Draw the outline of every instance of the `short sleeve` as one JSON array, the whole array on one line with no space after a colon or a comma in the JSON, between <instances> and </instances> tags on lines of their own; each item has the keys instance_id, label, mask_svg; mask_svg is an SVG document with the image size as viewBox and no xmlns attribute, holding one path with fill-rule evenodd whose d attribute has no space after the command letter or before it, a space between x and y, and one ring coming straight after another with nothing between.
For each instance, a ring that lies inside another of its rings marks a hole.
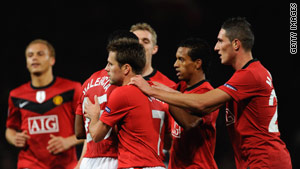
<instances>
[{"instance_id":1,"label":"short sleeve","mask_svg":"<svg viewBox=\"0 0 300 169\"><path fill-rule=\"evenodd\" d=\"M222 91L224 91L230 95L232 98L238 102L242 100L246 99L253 96L257 94L257 92L259 89L259 83L254 76L251 71L245 70L236 71L229 81L227 81L224 85L219 87Z\"/></svg>"},{"instance_id":2,"label":"short sleeve","mask_svg":"<svg viewBox=\"0 0 300 169\"><path fill-rule=\"evenodd\" d=\"M21 128L21 113L19 109L19 108L14 105L13 100L10 94L8 102L8 115L6 123L6 127L9 128L11 128L16 129L16 130Z\"/></svg>"},{"instance_id":3,"label":"short sleeve","mask_svg":"<svg viewBox=\"0 0 300 169\"><path fill-rule=\"evenodd\" d=\"M101 121L106 124L112 127L128 114L129 111L134 108L133 106L129 105L128 100L128 96L130 96L130 93L128 93L128 90L123 90L122 87L118 87L120 88L117 88L113 91L112 92L109 98L106 106L103 113L100 118Z\"/></svg>"}]
</instances>

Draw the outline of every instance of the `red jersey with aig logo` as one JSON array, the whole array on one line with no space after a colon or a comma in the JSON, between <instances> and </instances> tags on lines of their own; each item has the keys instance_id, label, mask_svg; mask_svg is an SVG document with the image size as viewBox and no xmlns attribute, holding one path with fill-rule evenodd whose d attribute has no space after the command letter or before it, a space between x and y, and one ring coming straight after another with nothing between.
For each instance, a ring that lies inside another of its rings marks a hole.
<instances>
[{"instance_id":1,"label":"red jersey with aig logo","mask_svg":"<svg viewBox=\"0 0 300 169\"><path fill-rule=\"evenodd\" d=\"M242 69L235 72L229 81L218 88L229 94L234 99L226 104L226 123L235 154L236 167L239 169L254 168L292 169L290 156L285 144L280 138L280 133L278 129L278 123L277 118L278 114L277 109L277 99L273 84L271 75L266 68L264 68L258 60L255 59L248 62Z\"/></svg>"},{"instance_id":2,"label":"red jersey with aig logo","mask_svg":"<svg viewBox=\"0 0 300 169\"><path fill-rule=\"evenodd\" d=\"M18 161L18 168L39 168L43 169L50 168L73 168L77 164L77 160L75 146L59 154L55 155L50 154L46 148L50 139L50 134L57 136L68 137L74 135L74 131L75 111L80 94L81 84L76 82L59 77L56 77L48 86L40 88L33 87L30 82L24 84L10 92L8 104L9 104L8 116L6 124L7 128L11 128L17 130L27 130L28 135L30 136L25 147L20 150Z\"/></svg>"},{"instance_id":3,"label":"red jersey with aig logo","mask_svg":"<svg viewBox=\"0 0 300 169\"><path fill-rule=\"evenodd\" d=\"M161 120L165 113L168 109L168 105L156 99L148 97L144 94L134 85L127 85L116 88L111 94L104 112L100 118L102 122L110 126L114 126L116 124L118 127L118 137L119 141L118 150L118 168L145 167L153 167L160 166L165 167L159 155L160 153L160 142L164 140L160 137L160 132L163 132L163 121Z\"/></svg>"},{"instance_id":4,"label":"red jersey with aig logo","mask_svg":"<svg viewBox=\"0 0 300 169\"><path fill-rule=\"evenodd\" d=\"M98 95L98 101L100 104L100 110L101 110L100 114L102 114L107 103L108 98L110 94L117 86L110 84L108 75L106 70L102 69L102 70L98 71L91 75L91 77L85 81L85 82L82 86L82 91L80 101L77 107L76 114L83 116L83 120L84 119L86 135L87 149L84 157L90 158L99 157L108 157L117 158L117 142L116 133L111 131L108 133L105 139L97 143L93 141L89 132L89 126L90 120L84 117L83 115L84 105L85 100L88 98L94 103L94 95Z\"/></svg>"},{"instance_id":5,"label":"red jersey with aig logo","mask_svg":"<svg viewBox=\"0 0 300 169\"><path fill-rule=\"evenodd\" d=\"M170 154L170 160L168 168L171 169L192 169L205 168L214 169L218 168L214 159L215 146L216 140L216 121L218 114L219 110L217 110L203 117L203 122L202 124L187 131L177 124L175 120L172 117L172 131L173 143L171 147ZM178 83L176 88L183 93L196 93L201 94L209 91L213 89L213 88L208 81L203 80L196 84L188 88L187 89L186 82L182 81Z\"/></svg>"}]
</instances>

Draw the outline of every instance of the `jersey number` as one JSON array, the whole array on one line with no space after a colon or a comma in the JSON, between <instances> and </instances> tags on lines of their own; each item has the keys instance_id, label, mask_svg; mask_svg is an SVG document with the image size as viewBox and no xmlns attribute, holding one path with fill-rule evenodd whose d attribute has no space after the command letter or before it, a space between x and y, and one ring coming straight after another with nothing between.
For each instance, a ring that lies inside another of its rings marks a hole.
<instances>
[{"instance_id":1,"label":"jersey number","mask_svg":"<svg viewBox=\"0 0 300 169\"><path fill-rule=\"evenodd\" d=\"M163 125L165 117L165 113L164 111L156 110L152 110L152 118L157 119L157 118L160 119L160 123L159 136L157 147L157 151L159 156L160 154L160 147L161 139L160 135L161 137L161 132Z\"/></svg>"},{"instance_id":2,"label":"jersey number","mask_svg":"<svg viewBox=\"0 0 300 169\"><path fill-rule=\"evenodd\" d=\"M277 107L276 105L276 109L274 114L269 124L269 129L268 127L269 132L279 132L278 125L277 123L276 125L278 115L277 111ZM277 102L277 99L276 94L274 89L273 89L270 96L269 101L269 106L273 106L274 104L274 100L275 98Z\"/></svg>"}]
</instances>

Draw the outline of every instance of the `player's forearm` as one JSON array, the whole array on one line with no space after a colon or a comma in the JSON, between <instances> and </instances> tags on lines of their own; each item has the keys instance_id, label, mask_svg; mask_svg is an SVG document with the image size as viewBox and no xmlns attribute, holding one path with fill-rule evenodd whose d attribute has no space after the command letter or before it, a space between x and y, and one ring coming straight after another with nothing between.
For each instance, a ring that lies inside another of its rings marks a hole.
<instances>
[{"instance_id":1,"label":"player's forearm","mask_svg":"<svg viewBox=\"0 0 300 169\"><path fill-rule=\"evenodd\" d=\"M215 89L210 91L203 94L190 94L172 93L161 90L154 88L152 88L148 94L169 104L180 107L186 109L188 109L195 113L198 113L202 115L207 114L217 109L223 105L223 104L232 99L231 96L224 92L219 89Z\"/></svg>"},{"instance_id":2,"label":"player's forearm","mask_svg":"<svg viewBox=\"0 0 300 169\"><path fill-rule=\"evenodd\" d=\"M202 118L191 114L185 110L176 106L172 105L170 105L169 109L172 116L176 122L186 130L188 130L197 126L202 122Z\"/></svg>"},{"instance_id":3,"label":"player's forearm","mask_svg":"<svg viewBox=\"0 0 300 169\"><path fill-rule=\"evenodd\" d=\"M202 110L202 106L201 106L203 102L201 102L201 100L205 100L197 95L193 94L185 94L179 93L169 92L162 90L154 88L153 87L149 93L149 95L168 103L169 104L183 108L187 109L200 111Z\"/></svg>"},{"instance_id":4,"label":"player's forearm","mask_svg":"<svg viewBox=\"0 0 300 169\"><path fill-rule=\"evenodd\" d=\"M76 115L75 118L75 134L78 140L79 139L85 139L86 137L86 133L84 127L83 116L80 115Z\"/></svg>"},{"instance_id":5,"label":"player's forearm","mask_svg":"<svg viewBox=\"0 0 300 169\"><path fill-rule=\"evenodd\" d=\"M13 129L9 128L7 128L5 134L6 140L11 144L15 146L15 139L17 131Z\"/></svg>"},{"instance_id":6,"label":"player's forearm","mask_svg":"<svg viewBox=\"0 0 300 169\"><path fill-rule=\"evenodd\" d=\"M82 144L84 141L84 139L78 139L77 140L76 135L72 135L72 136L67 137L67 140L69 144L69 148L75 146L79 144Z\"/></svg>"},{"instance_id":7,"label":"player's forearm","mask_svg":"<svg viewBox=\"0 0 300 169\"><path fill-rule=\"evenodd\" d=\"M94 119L91 119L91 122L89 126L89 131L94 142L98 142L104 139L105 135L106 135L108 130L104 130L105 128L105 124L101 121L97 119L98 120Z\"/></svg>"}]
</instances>

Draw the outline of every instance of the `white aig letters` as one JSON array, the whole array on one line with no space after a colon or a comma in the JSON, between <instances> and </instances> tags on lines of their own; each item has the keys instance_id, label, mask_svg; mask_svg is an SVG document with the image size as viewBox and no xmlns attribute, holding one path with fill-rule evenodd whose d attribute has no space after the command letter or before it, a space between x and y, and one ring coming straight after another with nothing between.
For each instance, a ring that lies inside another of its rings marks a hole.
<instances>
[{"instance_id":1,"label":"white aig letters","mask_svg":"<svg viewBox=\"0 0 300 169\"><path fill-rule=\"evenodd\" d=\"M59 128L58 117L57 115L50 115L48 116L40 116L32 117L28 118L28 125L29 133L32 134L37 134L48 133L59 132Z\"/></svg>"}]
</instances>

